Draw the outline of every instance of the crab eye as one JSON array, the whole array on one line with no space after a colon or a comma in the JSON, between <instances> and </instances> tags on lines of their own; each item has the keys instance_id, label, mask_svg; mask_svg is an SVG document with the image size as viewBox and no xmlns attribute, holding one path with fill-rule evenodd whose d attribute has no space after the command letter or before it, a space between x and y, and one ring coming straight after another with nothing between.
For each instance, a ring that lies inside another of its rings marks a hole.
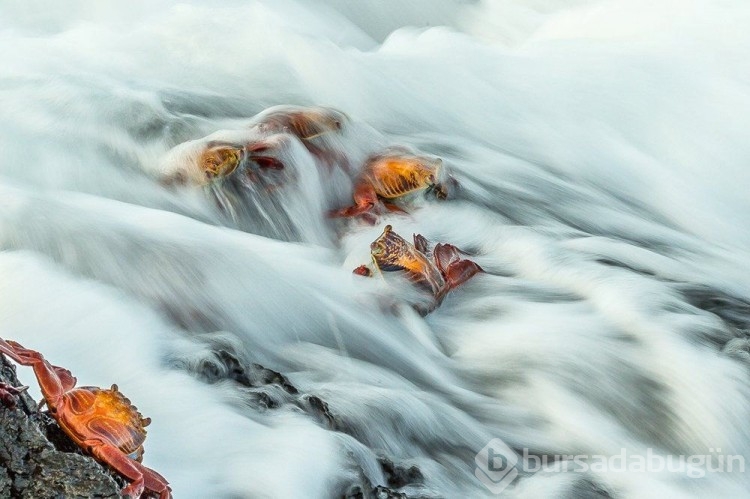
<instances>
[{"instance_id":1,"label":"crab eye","mask_svg":"<svg viewBox=\"0 0 750 499\"><path fill-rule=\"evenodd\" d=\"M385 251L385 249L380 245L376 244L372 244L371 247L371 252L373 256L378 256L382 255Z\"/></svg>"}]
</instances>

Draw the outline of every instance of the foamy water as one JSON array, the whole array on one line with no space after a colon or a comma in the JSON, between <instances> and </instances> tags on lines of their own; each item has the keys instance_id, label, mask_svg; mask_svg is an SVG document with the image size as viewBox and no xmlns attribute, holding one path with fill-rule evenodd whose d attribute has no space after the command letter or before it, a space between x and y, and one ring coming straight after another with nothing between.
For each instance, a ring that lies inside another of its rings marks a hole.
<instances>
[{"instance_id":1,"label":"foamy water","mask_svg":"<svg viewBox=\"0 0 750 499\"><path fill-rule=\"evenodd\" d=\"M17 0L0 6L0 336L18 341L71 370L83 385L117 385L151 419L144 463L169 479L176 497L339 497L355 483L387 484L377 457L419 468L425 479L401 489L413 497L480 497L493 495L474 475L475 456L493 437L536 456L637 454L750 456L750 341L750 179L748 26L750 7L738 1L415 1L404 7L394 1L123 2L33 2ZM176 145L246 132L254 114L277 104L333 106L351 118L338 143L357 165L368 153L399 144L442 158L462 187L455 200L422 202L408 215L382 215L376 225L325 219L325 211L348 204L351 181L342 171L322 171L300 143L292 141L282 154L294 167L280 189L245 198L237 211L218 210L215 197L201 188L166 186L161 180ZM439 309L423 318L403 304L391 314L391 301L410 292L351 275L387 222L401 235L416 233L465 248L486 271L450 294ZM612 497L735 497L748 495L748 474L736 470L691 478L682 473L597 471L560 473L551 470L523 473L502 493L510 497L585 497L604 491ZM249 401L253 392L229 380L210 384L196 370L213 358L217 345L230 345L243 360L281 372L302 392L324 400L341 425L334 430L291 402L264 410Z\"/></svg>"}]
</instances>

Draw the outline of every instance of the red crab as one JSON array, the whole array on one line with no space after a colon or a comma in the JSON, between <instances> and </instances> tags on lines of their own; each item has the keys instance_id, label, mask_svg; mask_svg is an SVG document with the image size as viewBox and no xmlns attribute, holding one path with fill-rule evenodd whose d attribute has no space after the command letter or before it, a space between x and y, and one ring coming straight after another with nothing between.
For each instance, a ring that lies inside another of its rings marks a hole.
<instances>
[{"instance_id":1,"label":"red crab","mask_svg":"<svg viewBox=\"0 0 750 499\"><path fill-rule=\"evenodd\" d=\"M476 274L484 271L479 265L472 261L460 258L462 253L456 246L438 243L430 253L427 240L419 234L414 234L414 244L410 243L393 231L392 226L388 224L381 235L371 245L372 262L379 272L403 272L410 281L421 286L431 293L434 300L431 308L419 311L426 313L438 307L448 292L467 281ZM372 276L372 270L366 265L361 265L354 270L355 275Z\"/></svg>"},{"instance_id":2,"label":"red crab","mask_svg":"<svg viewBox=\"0 0 750 499\"><path fill-rule=\"evenodd\" d=\"M332 108L319 107L278 106L267 110L260 114L256 126L264 133L290 133L296 136L309 147L313 139L329 134L339 132L348 121L348 117L342 112Z\"/></svg>"},{"instance_id":3,"label":"red crab","mask_svg":"<svg viewBox=\"0 0 750 499\"><path fill-rule=\"evenodd\" d=\"M76 380L68 370L51 364L38 352L28 349L13 341L0 339L0 351L19 364L32 367L39 383L42 394L52 416L67 435L79 446L99 461L109 466L131 482L122 490L122 494L138 499L144 492L158 494L160 499L171 499L171 490L166 480L156 472L142 465L143 445L146 435L145 427L149 425L150 419L144 418L115 385L108 389L87 386L75 388ZM0 397L6 404L13 396L27 387L15 388L3 384L0 388Z\"/></svg>"},{"instance_id":4,"label":"red crab","mask_svg":"<svg viewBox=\"0 0 750 499\"><path fill-rule=\"evenodd\" d=\"M254 125L258 130L265 134L291 134L297 137L311 154L318 160L324 164L330 173L337 164L347 172L349 166L346 156L328 139L342 132L349 119L343 112L328 107L276 106L259 114Z\"/></svg>"},{"instance_id":5,"label":"red crab","mask_svg":"<svg viewBox=\"0 0 750 499\"><path fill-rule=\"evenodd\" d=\"M355 205L331 212L331 217L350 217L364 214L373 211L383 211L383 207L390 211L404 212L406 211L392 203L411 194L422 192L433 192L438 199L445 199L448 195L448 189L456 181L444 173L442 160L412 154L400 147L372 157L368 159L354 185L353 197Z\"/></svg>"}]
</instances>

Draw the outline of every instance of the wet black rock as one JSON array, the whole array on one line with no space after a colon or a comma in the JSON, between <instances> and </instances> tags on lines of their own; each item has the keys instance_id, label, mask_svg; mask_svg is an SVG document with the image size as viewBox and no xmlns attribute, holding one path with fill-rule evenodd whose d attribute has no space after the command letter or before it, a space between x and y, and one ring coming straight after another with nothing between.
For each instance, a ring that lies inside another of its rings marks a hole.
<instances>
[{"instance_id":1,"label":"wet black rock","mask_svg":"<svg viewBox=\"0 0 750 499\"><path fill-rule=\"evenodd\" d=\"M344 499L409 499L407 495L398 492L382 486L372 487L364 487L357 485L350 490L344 497Z\"/></svg>"},{"instance_id":2,"label":"wet black rock","mask_svg":"<svg viewBox=\"0 0 750 499\"><path fill-rule=\"evenodd\" d=\"M585 477L582 479L573 483L570 490L564 495L564 499L613 499L617 496L606 487L600 484L592 477Z\"/></svg>"},{"instance_id":3,"label":"wet black rock","mask_svg":"<svg viewBox=\"0 0 750 499\"><path fill-rule=\"evenodd\" d=\"M408 467L401 466L386 457L382 456L377 460L383 471L389 487L400 488L410 484L420 484L424 482L424 477L418 467L413 465Z\"/></svg>"},{"instance_id":4,"label":"wet black rock","mask_svg":"<svg viewBox=\"0 0 750 499\"><path fill-rule=\"evenodd\" d=\"M120 487L107 470L90 457L84 456L51 419L38 412L36 403L25 393L16 397L17 403L15 409L0 404L0 498L113 498L120 498ZM12 365L0 355L0 381L13 386L20 386ZM58 442L58 448L51 440Z\"/></svg>"},{"instance_id":5,"label":"wet black rock","mask_svg":"<svg viewBox=\"0 0 750 499\"><path fill-rule=\"evenodd\" d=\"M228 379L240 385L246 397L245 403L258 410L272 409L287 405L295 406L314 418L323 427L356 437L356 431L343 419L335 414L324 399L316 395L302 392L283 374L247 360L230 345L215 340L212 354L191 366L192 372L208 383L217 383ZM363 475L342 494L345 499L423 499L427 496L412 496L398 490L408 486L418 486L424 483L424 476L418 467L414 465L405 466L395 462L386 456L379 456L378 461L385 479L385 485L374 485Z\"/></svg>"}]
</instances>

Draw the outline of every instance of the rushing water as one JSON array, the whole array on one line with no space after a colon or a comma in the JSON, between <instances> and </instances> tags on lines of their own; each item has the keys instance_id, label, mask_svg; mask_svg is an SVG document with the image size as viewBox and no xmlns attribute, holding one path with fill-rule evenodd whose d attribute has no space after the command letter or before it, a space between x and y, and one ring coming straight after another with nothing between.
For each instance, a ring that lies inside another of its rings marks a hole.
<instances>
[{"instance_id":1,"label":"rushing water","mask_svg":"<svg viewBox=\"0 0 750 499\"><path fill-rule=\"evenodd\" d=\"M750 112L750 5L737 1L431 0L401 1L135 1L129 2L4 0L0 13L0 335L41 351L53 362L70 368L84 385L116 383L152 421L143 462L169 478L176 497L337 497L356 483L386 484L378 457L419 468L424 478L402 489L413 496L454 498L492 495L474 476L474 457L493 437L534 456L639 454L750 456L750 251L750 142L747 138ZM256 113L276 104L333 105L351 118L339 145L355 160L387 145L405 145L442 158L461 185L460 195L446 202L427 201L407 215L382 216L376 225L326 220L324 213L350 200L348 176L321 170L299 142L285 150L295 169L263 204L247 198L247 210L227 214L204 189L169 186L159 180L174 163L167 152L182 142L245 128ZM406 236L415 232L465 248L486 271L451 294L438 310L422 319L407 306L389 307L395 289L351 275L386 222ZM693 478L684 473L595 470L561 473L550 468L537 473L523 472L504 493L513 497L693 497L749 495L750 475L736 470ZM204 371L221 348L286 375L301 393L323 399L338 422L337 431L294 402L267 409L256 403L259 391L221 377L223 365L213 365L214 380Z\"/></svg>"}]
</instances>

